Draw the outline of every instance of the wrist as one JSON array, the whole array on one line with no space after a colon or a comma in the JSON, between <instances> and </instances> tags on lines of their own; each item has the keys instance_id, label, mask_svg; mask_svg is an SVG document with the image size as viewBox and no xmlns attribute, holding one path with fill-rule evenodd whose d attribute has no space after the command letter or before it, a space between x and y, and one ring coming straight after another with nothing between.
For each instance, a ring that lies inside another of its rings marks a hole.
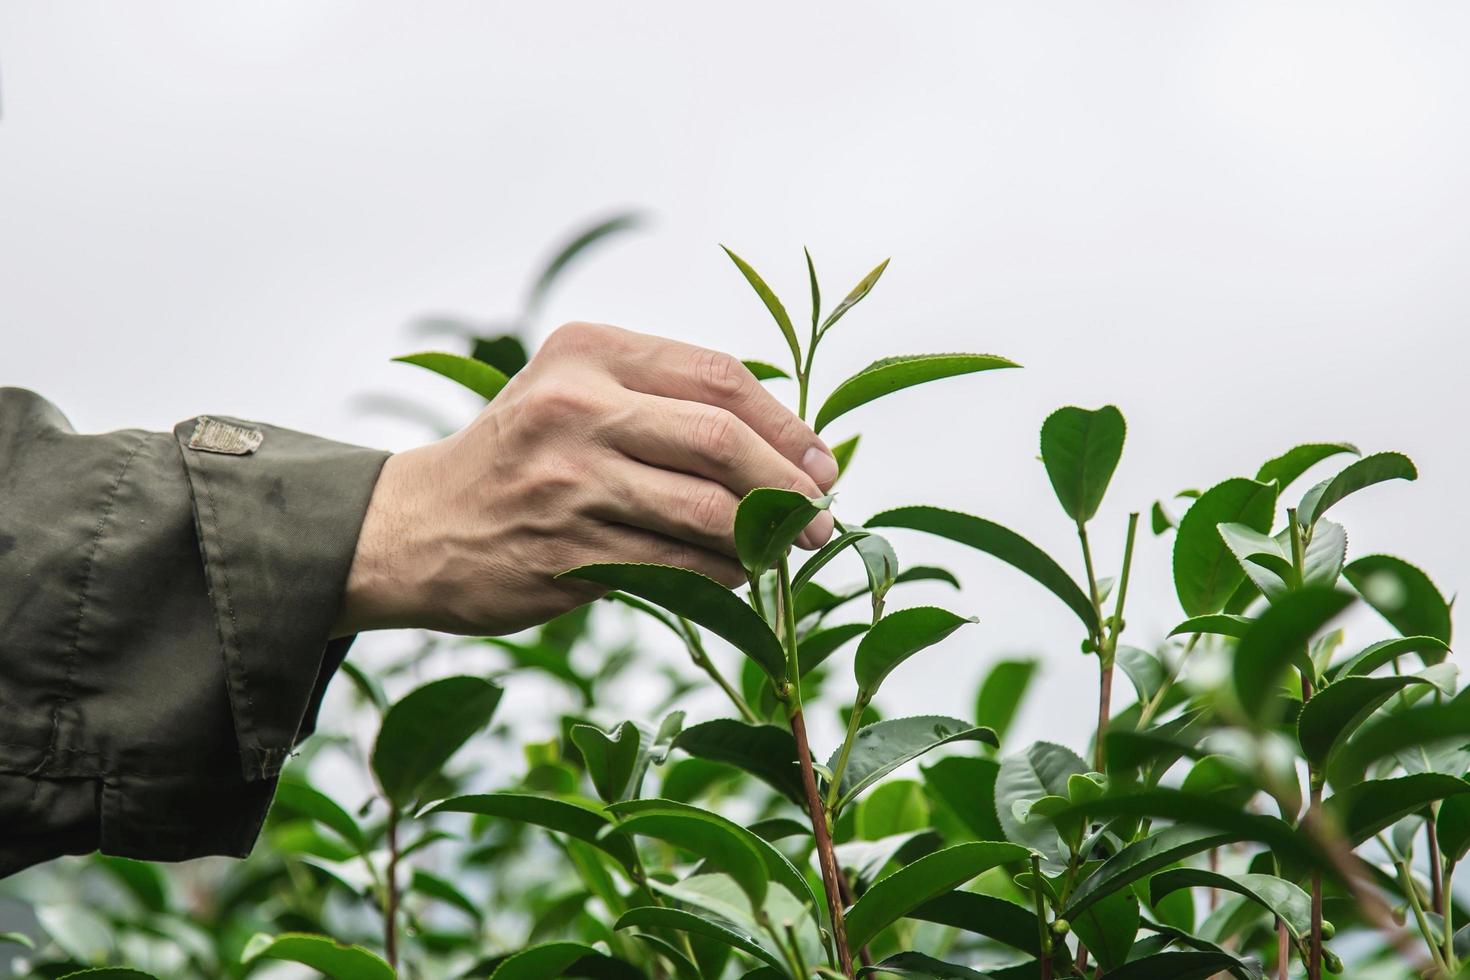
<instances>
[{"instance_id":1,"label":"wrist","mask_svg":"<svg viewBox=\"0 0 1470 980\"><path fill-rule=\"evenodd\" d=\"M420 524L411 511L416 495L412 490L421 461L420 457L429 446L392 455L385 461L366 510L332 634L334 638L370 630L411 627L417 624L417 586L412 575L415 531Z\"/></svg>"}]
</instances>

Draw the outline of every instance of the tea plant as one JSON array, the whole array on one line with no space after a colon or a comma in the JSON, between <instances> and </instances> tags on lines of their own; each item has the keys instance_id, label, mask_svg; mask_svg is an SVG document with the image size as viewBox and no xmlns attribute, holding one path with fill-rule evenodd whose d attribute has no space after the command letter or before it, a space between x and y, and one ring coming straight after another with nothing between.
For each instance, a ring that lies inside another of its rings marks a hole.
<instances>
[{"instance_id":1,"label":"tea plant","mask_svg":"<svg viewBox=\"0 0 1470 980\"><path fill-rule=\"evenodd\" d=\"M1149 508L1152 533L1172 537L1172 580L1182 614L1166 638L1140 646L1125 620L1143 507L1109 530L1097 518L1127 441L1121 411L1067 406L1040 425L1040 459L1079 548L1065 565L1014 531L977 515L923 504L889 509L861 523L838 519L833 540L798 563L790 546L809 521L836 500L758 488L739 504L733 536L749 584L737 594L693 572L659 565L594 564L564 573L611 590L593 630L586 609L520 637L474 642L518 673L536 671L573 691L581 712L562 718L558 737L523 745L524 774L508 775L508 733L487 731L507 679L458 676L425 683L392 703L369 671L347 668L377 733L363 759L373 775L374 797L355 814L303 779L306 757L284 779L261 854L214 896L218 915L179 916L151 865L114 861L103 867L152 910L127 922L190 951L162 975L244 976L272 958L303 962L332 977L659 978L1063 978L1457 977L1470 957L1470 914L1454 892L1455 873L1470 847L1470 706L1449 660L1453 607L1423 571L1393 555L1349 556L1346 529L1325 515L1351 513L1353 495L1418 477L1407 457L1335 443L1304 444L1206 489ZM995 663L981 683L974 718L881 718L874 700L913 657L962 657L948 636L978 627L966 607L901 606L902 584L959 581L942 567L900 564L889 535L917 548L934 536L997 558L1055 597L1076 621L1080 655L1097 659L1096 731L1082 752L1048 742L999 750L1037 666L1028 660ZM816 349L875 286L888 264L879 265L825 316L815 267L807 255L812 317L799 332L783 302L746 261L729 255L780 330L791 367L747 361L757 377L794 388L797 412L822 431L855 409L919 383L1016 365L996 355L947 354L887 357L815 397ZM650 720L609 716L610 685L631 660L648 665L645 637L607 649L608 615L642 616L689 658ZM493 398L510 373L482 360L435 353L408 358ZM816 752L806 726L812 705L835 703L846 727L839 743ZM489 746L498 790L469 793L478 778L452 760L471 741ZM692 719L674 708L696 682L718 689L730 716ZM1381 635L1352 646L1334 622L1360 603L1382 617ZM1310 470L1352 458L1298 496L1293 490ZM58 928L51 939L76 964L85 944ZM845 480L857 437L835 445ZM850 564L862 582L833 585L832 573ZM1115 711L1114 675L1136 696ZM251 866L265 871L263 892L246 881Z\"/></svg>"}]
</instances>

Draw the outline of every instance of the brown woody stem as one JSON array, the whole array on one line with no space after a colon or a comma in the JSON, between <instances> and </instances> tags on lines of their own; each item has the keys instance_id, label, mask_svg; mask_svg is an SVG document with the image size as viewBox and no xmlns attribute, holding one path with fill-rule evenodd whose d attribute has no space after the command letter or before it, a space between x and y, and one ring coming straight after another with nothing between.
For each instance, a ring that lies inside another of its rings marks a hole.
<instances>
[{"instance_id":1,"label":"brown woody stem","mask_svg":"<svg viewBox=\"0 0 1470 980\"><path fill-rule=\"evenodd\" d=\"M833 844L816 782L802 710L798 706L790 716L790 724L797 746L801 775L827 901L834 942L843 976L854 978L852 957L848 948L840 883L841 873L837 865Z\"/></svg>"}]
</instances>

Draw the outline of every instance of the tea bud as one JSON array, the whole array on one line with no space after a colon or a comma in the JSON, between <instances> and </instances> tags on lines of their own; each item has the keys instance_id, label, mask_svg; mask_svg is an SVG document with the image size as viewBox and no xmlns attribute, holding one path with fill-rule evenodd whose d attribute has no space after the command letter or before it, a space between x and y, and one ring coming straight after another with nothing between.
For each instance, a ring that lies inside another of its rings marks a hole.
<instances>
[{"instance_id":1,"label":"tea bud","mask_svg":"<svg viewBox=\"0 0 1470 980\"><path fill-rule=\"evenodd\" d=\"M1324 965L1327 971L1334 974L1342 974L1344 966L1340 958L1330 950L1324 948L1323 953Z\"/></svg>"},{"instance_id":2,"label":"tea bud","mask_svg":"<svg viewBox=\"0 0 1470 980\"><path fill-rule=\"evenodd\" d=\"M1059 936L1063 936L1070 932L1070 924L1068 920L1061 918L1057 918L1051 925L1051 929L1053 933Z\"/></svg>"}]
</instances>

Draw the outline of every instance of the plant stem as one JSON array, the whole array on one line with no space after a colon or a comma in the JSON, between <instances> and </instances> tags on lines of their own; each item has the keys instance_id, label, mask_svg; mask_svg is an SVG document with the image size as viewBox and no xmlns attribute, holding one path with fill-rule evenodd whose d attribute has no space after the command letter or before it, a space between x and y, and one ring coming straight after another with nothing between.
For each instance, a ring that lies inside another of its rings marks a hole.
<instances>
[{"instance_id":1,"label":"plant stem","mask_svg":"<svg viewBox=\"0 0 1470 980\"><path fill-rule=\"evenodd\" d=\"M759 724L759 719L744 698L723 675L709 657L697 632L691 624L680 617L679 621L692 661L715 682L733 703L745 721L752 724Z\"/></svg>"},{"instance_id":2,"label":"plant stem","mask_svg":"<svg viewBox=\"0 0 1470 980\"><path fill-rule=\"evenodd\" d=\"M1097 728L1095 739L1095 762L1094 767L1097 772L1105 772L1106 760L1105 737L1110 717L1110 707L1114 666L1112 660L1100 661L1099 673L1100 677Z\"/></svg>"},{"instance_id":3,"label":"plant stem","mask_svg":"<svg viewBox=\"0 0 1470 980\"><path fill-rule=\"evenodd\" d=\"M804 959L794 925L789 921L784 924L785 932L797 970L797 976L803 980L809 976L810 972Z\"/></svg>"},{"instance_id":4,"label":"plant stem","mask_svg":"<svg viewBox=\"0 0 1470 980\"><path fill-rule=\"evenodd\" d=\"M859 729L864 711L870 702L870 695L860 690L853 704L844 740L840 748L832 774L825 805L825 809L829 817L835 819L834 809L838 799L841 781L849 760L850 753Z\"/></svg>"},{"instance_id":5,"label":"plant stem","mask_svg":"<svg viewBox=\"0 0 1470 980\"><path fill-rule=\"evenodd\" d=\"M1175 682L1182 671L1185 662L1196 646L1202 634L1191 634L1179 659L1173 666L1165 681L1141 712L1135 730L1142 731L1161 708L1164 698Z\"/></svg>"},{"instance_id":6,"label":"plant stem","mask_svg":"<svg viewBox=\"0 0 1470 980\"><path fill-rule=\"evenodd\" d=\"M1431 816L1425 825L1427 840L1427 854L1430 871L1431 889L1431 909L1437 914L1444 917L1447 905L1443 874L1443 864L1436 834L1437 804L1431 804Z\"/></svg>"},{"instance_id":7,"label":"plant stem","mask_svg":"<svg viewBox=\"0 0 1470 980\"><path fill-rule=\"evenodd\" d=\"M840 896L845 906L850 906L855 900L850 884L845 873L840 873L838 879L840 890ZM873 960L868 945L865 944L859 948L859 959L864 967L873 966Z\"/></svg>"},{"instance_id":8,"label":"plant stem","mask_svg":"<svg viewBox=\"0 0 1470 980\"><path fill-rule=\"evenodd\" d=\"M1276 921L1277 947L1277 980L1288 980L1289 972L1290 944L1288 931L1285 922L1279 918Z\"/></svg>"},{"instance_id":9,"label":"plant stem","mask_svg":"<svg viewBox=\"0 0 1470 980\"><path fill-rule=\"evenodd\" d=\"M1033 895L1034 910L1037 922L1040 953L1039 962L1041 980L1053 980L1052 945L1051 934L1047 924L1045 903L1040 882L1040 856L1034 852L1030 857L1031 871L1034 880Z\"/></svg>"},{"instance_id":10,"label":"plant stem","mask_svg":"<svg viewBox=\"0 0 1470 980\"><path fill-rule=\"evenodd\" d=\"M1402 888L1408 900L1418 928L1429 947L1435 964L1447 978L1451 975L1446 961L1434 939L1434 935L1428 923L1422 903L1419 898L1417 888L1414 883L1407 860L1401 858L1396 861Z\"/></svg>"},{"instance_id":11,"label":"plant stem","mask_svg":"<svg viewBox=\"0 0 1470 980\"><path fill-rule=\"evenodd\" d=\"M1323 904L1322 877L1320 868L1313 868L1311 880L1311 917L1308 974L1309 980L1321 980L1322 962L1322 936ZM1309 818L1315 822L1320 815L1322 796L1322 777L1314 772L1309 774L1311 785L1311 794L1309 808Z\"/></svg>"},{"instance_id":12,"label":"plant stem","mask_svg":"<svg viewBox=\"0 0 1470 980\"><path fill-rule=\"evenodd\" d=\"M788 680L787 701L791 731L796 742L802 782L819 861L839 966L846 977L854 977L851 953L848 949L840 884L840 876L827 817L817 785L801 703L795 617L792 600L788 559L784 555L778 565L779 600L782 626L781 637L786 647Z\"/></svg>"},{"instance_id":13,"label":"plant stem","mask_svg":"<svg viewBox=\"0 0 1470 980\"><path fill-rule=\"evenodd\" d=\"M1446 964L1448 971L1453 975L1459 968L1454 948L1453 881L1455 862L1451 861L1446 863L1443 879L1444 910L1442 923L1443 941L1443 950L1442 957Z\"/></svg>"},{"instance_id":14,"label":"plant stem","mask_svg":"<svg viewBox=\"0 0 1470 980\"><path fill-rule=\"evenodd\" d=\"M389 801L386 836L389 851L386 875L384 905L384 937L385 959L395 971L398 965L397 935L398 897L397 868L399 859L398 826L399 815L396 804Z\"/></svg>"}]
</instances>

